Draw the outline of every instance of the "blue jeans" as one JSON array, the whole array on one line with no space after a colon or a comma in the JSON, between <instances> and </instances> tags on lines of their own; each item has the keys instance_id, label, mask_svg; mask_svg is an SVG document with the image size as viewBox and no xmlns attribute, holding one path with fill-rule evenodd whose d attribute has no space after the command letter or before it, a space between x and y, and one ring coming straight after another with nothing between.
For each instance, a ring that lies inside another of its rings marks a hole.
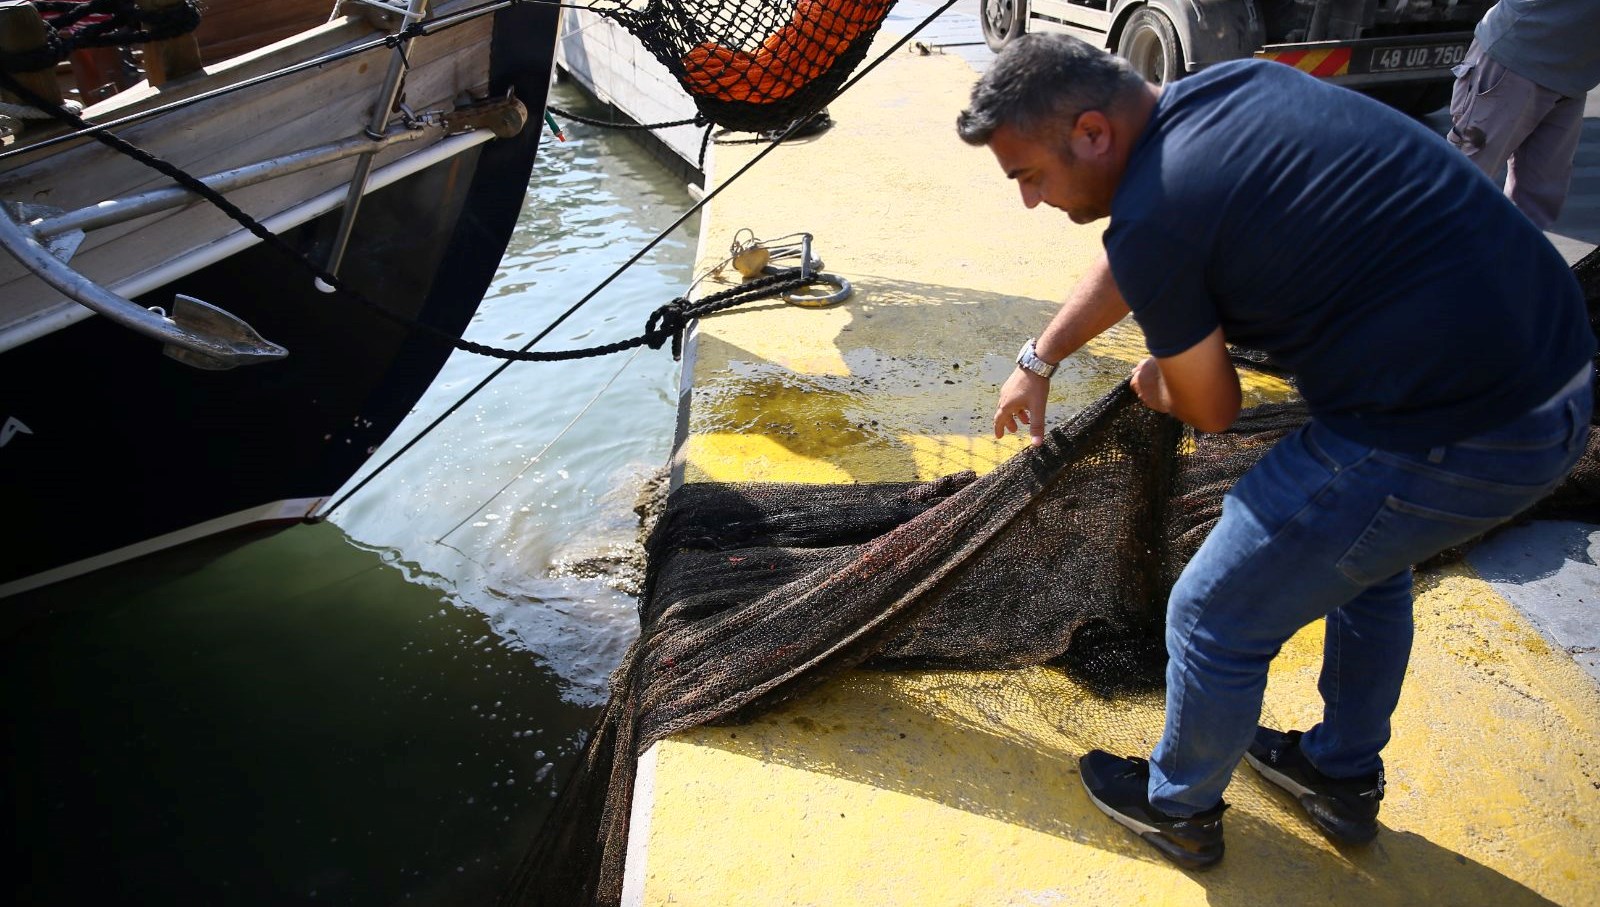
<instances>
[{"instance_id":1,"label":"blue jeans","mask_svg":"<svg viewBox=\"0 0 1600 907\"><path fill-rule=\"evenodd\" d=\"M1317 618L1326 620L1323 664L1319 680L1324 718L1302 738L1302 752L1323 774L1340 779L1361 776L1380 770L1412 643L1411 565L1506 521L1551 491L1583 453L1593 400L1589 380L1583 380L1502 428L1440 448L1410 453L1376 449L1336 435L1315 419L1281 441L1226 494L1221 519L1183 572L1169 598L1166 637L1168 656L1165 731L1151 758L1149 797L1155 809L1187 817L1217 804L1257 726L1270 662L1294 633Z\"/></svg>"}]
</instances>

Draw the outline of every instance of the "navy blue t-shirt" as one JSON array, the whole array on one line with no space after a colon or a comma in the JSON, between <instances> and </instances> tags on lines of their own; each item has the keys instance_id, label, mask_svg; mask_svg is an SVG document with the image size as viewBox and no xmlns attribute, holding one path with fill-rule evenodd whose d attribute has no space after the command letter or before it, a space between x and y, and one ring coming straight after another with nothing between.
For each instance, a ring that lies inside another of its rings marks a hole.
<instances>
[{"instance_id":1,"label":"navy blue t-shirt","mask_svg":"<svg viewBox=\"0 0 1600 907\"><path fill-rule=\"evenodd\" d=\"M1475 166L1437 134L1386 106L1276 63L1249 60L1220 64L1165 87L1149 124L1130 154L1104 239L1113 275L1156 357L1180 354L1220 326L1228 342L1265 352L1293 373L1311 412L1338 433L1377 447L1413 449L1448 443L1501 425L1556 393L1596 353L1580 289L1560 254Z\"/></svg>"}]
</instances>

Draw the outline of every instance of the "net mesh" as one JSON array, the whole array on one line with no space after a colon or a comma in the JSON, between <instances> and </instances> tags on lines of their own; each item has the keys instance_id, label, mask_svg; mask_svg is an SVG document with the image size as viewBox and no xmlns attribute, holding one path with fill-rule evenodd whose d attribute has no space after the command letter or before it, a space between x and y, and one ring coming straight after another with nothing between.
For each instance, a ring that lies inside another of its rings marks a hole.
<instances>
[{"instance_id":1,"label":"net mesh","mask_svg":"<svg viewBox=\"0 0 1600 907\"><path fill-rule=\"evenodd\" d=\"M739 0L713 4L666 0L652 0L641 4L593 3L591 10L620 22L680 82L707 120L730 129L755 132L771 131L817 112L836 95L851 72L861 63L894 0Z\"/></svg>"},{"instance_id":2,"label":"net mesh","mask_svg":"<svg viewBox=\"0 0 1600 907\"><path fill-rule=\"evenodd\" d=\"M1220 516L1222 494L1274 444L1307 418L1300 404L1274 404L1247 410L1229 431L1203 435L1144 407L1125 383L1049 434L1043 446L1023 451L980 479L968 471L927 483L843 485L705 483L675 489L649 537L640 636L612 678L612 694L575 772L507 895L513 904L615 904L619 898L636 759L655 742L697 725L743 721L856 668L998 669L1054 664L1100 696L1155 689L1162 682L1164 602L1177 576ZM1525 517L1600 519L1600 435L1592 435L1583 462L1556 492ZM1592 324L1600 336L1600 255L1598 251L1574 267L1587 296Z\"/></svg>"}]
</instances>

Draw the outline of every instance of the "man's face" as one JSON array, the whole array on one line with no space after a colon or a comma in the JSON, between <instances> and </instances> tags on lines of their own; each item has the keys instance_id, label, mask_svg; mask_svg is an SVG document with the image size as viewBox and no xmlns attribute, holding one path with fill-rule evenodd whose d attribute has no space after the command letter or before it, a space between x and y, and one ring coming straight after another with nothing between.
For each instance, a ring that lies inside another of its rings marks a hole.
<instances>
[{"instance_id":1,"label":"man's face","mask_svg":"<svg viewBox=\"0 0 1600 907\"><path fill-rule=\"evenodd\" d=\"M1016 180L1025 206L1032 209L1042 202L1065 212L1075 223L1084 224L1109 216L1109 208L1116 182L1106 169L1103 136L1086 127L1082 116L1064 140L1053 142L1021 133L1009 125L1002 125L992 133L988 145L1008 178Z\"/></svg>"}]
</instances>

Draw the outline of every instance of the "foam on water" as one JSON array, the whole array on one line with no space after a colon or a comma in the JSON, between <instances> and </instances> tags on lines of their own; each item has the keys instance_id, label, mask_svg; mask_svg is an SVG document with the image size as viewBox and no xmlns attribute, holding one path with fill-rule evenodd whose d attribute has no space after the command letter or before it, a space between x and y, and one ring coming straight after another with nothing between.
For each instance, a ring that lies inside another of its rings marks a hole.
<instances>
[{"instance_id":1,"label":"foam on water","mask_svg":"<svg viewBox=\"0 0 1600 907\"><path fill-rule=\"evenodd\" d=\"M390 552L417 577L447 592L458 606L481 612L504 642L528 650L563 679L567 698L578 705L600 705L607 677L636 633L635 601L600 578L550 575L561 562L609 556L633 543L638 525L632 507L640 489L670 453L678 367L666 351L644 350L570 362L513 364L419 445L333 515L333 520L363 547ZM527 342L693 203L687 192L663 179L659 167L618 137L573 123L566 143L545 140L525 210L492 289L465 334L472 341L516 348ZM666 239L535 348L567 349L628 339L641 333L650 310L683 292L692 279L693 229L683 229ZM497 360L457 352L402 426L371 462L380 463L501 364ZM577 105L558 88L553 103Z\"/></svg>"}]
</instances>

